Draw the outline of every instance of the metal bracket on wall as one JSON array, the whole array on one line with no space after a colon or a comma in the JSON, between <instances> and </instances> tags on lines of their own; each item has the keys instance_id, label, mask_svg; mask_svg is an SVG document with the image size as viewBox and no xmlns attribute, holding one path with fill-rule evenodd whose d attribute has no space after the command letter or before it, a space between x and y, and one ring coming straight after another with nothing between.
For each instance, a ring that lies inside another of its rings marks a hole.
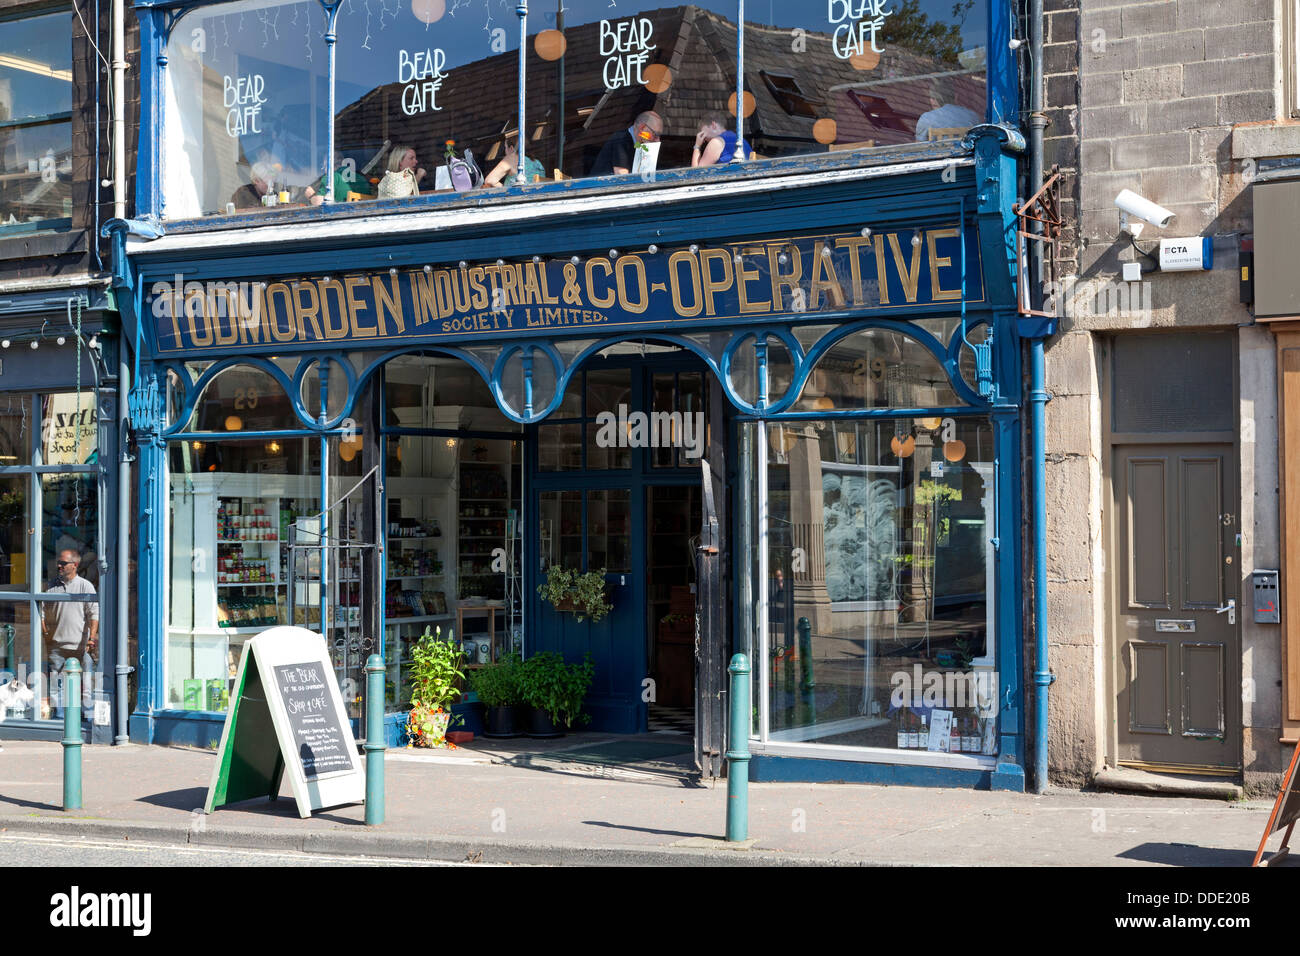
<instances>
[{"instance_id":1,"label":"metal bracket on wall","mask_svg":"<svg viewBox=\"0 0 1300 956\"><path fill-rule=\"evenodd\" d=\"M1061 175L1058 166L1053 166L1050 175L1039 190L1025 202L1013 205L1012 210L1018 218L1017 241L1017 299L1019 314L1029 316L1056 317L1056 310L1048 311L1032 308L1031 289L1027 276L1028 259L1028 241L1040 243L1036 257L1040 265L1039 283L1041 288L1058 285L1057 265L1057 251L1063 223L1059 198Z\"/></svg>"}]
</instances>

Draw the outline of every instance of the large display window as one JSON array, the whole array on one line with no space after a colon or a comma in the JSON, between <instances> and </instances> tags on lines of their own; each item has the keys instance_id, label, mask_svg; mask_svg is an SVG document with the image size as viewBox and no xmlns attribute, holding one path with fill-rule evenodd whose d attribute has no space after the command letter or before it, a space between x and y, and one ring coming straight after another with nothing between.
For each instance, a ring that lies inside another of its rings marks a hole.
<instances>
[{"instance_id":1,"label":"large display window","mask_svg":"<svg viewBox=\"0 0 1300 956\"><path fill-rule=\"evenodd\" d=\"M81 700L83 723L109 723L100 632L100 558L102 543L98 457L100 441L97 408L93 391L62 391L42 393L8 393L0 399L0 720L31 722L62 718L64 676L69 660L79 660L83 673Z\"/></svg>"},{"instance_id":2,"label":"large display window","mask_svg":"<svg viewBox=\"0 0 1300 956\"><path fill-rule=\"evenodd\" d=\"M750 565L745 628L758 662L755 679L760 718L754 732L766 743L913 751L923 760L937 755L991 756L997 753L997 707L993 615L994 461L992 423L985 417L816 419L741 426L746 488L762 488L745 519L756 527L749 537L766 541L765 560Z\"/></svg>"},{"instance_id":3,"label":"large display window","mask_svg":"<svg viewBox=\"0 0 1300 956\"><path fill-rule=\"evenodd\" d=\"M524 46L513 0L411 0L390 5L345 0L331 17L312 0L243 0L189 11L168 34L164 88L166 135L162 138L166 216L180 218L337 202L404 199L592 177L651 179L661 170L714 167L766 158L959 138L985 117L988 9L983 0L873 0L869 3L774 0L746 4L742 30L736 0L707 0L687 6L659 7L594 0L548 0L529 6ZM743 96L737 101L738 62L744 52ZM325 37L331 28L336 39L332 70Z\"/></svg>"}]
</instances>

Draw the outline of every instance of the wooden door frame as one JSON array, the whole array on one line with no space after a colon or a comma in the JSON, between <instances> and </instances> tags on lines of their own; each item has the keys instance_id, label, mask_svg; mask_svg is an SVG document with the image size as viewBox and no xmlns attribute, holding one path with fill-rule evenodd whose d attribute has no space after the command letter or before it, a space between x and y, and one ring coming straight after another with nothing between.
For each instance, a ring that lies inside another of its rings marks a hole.
<instances>
[{"instance_id":1,"label":"wooden door frame","mask_svg":"<svg viewBox=\"0 0 1300 956\"><path fill-rule=\"evenodd\" d=\"M1222 445L1229 451L1238 520L1242 493L1240 471L1240 427L1228 431L1125 433L1113 430L1113 351L1115 339L1126 333L1096 335L1101 423L1101 465L1103 521L1102 526L1105 572L1103 616L1105 639L1104 709L1106 725L1101 763L1111 767L1118 767L1120 715L1118 711L1120 640L1116 623L1122 594L1119 551L1121 509L1115 465L1115 449L1124 446L1139 446ZM1226 665L1228 684L1224 709L1225 733L1235 731L1237 738L1237 765L1233 773L1240 774L1245 763L1244 710L1240 693L1231 693L1239 685L1242 664L1244 609L1240 576L1243 570L1238 566L1236 648ZM1231 364L1233 408L1240 408L1239 339L1234 333L1231 337L1233 352ZM1168 334L1196 335L1205 332L1236 332L1236 327L1197 330L1171 329ZM1157 330L1135 330L1137 334L1149 334Z\"/></svg>"},{"instance_id":2,"label":"wooden door frame","mask_svg":"<svg viewBox=\"0 0 1300 956\"><path fill-rule=\"evenodd\" d=\"M1280 644L1281 659L1280 743L1292 745L1300 742L1300 601L1288 600L1293 590L1289 581L1289 569L1300 568L1300 467L1287 469L1288 458L1300 455L1300 415L1287 416L1287 397L1286 351L1295 351L1300 355L1300 319L1290 318L1258 321L1274 334L1276 354L1277 405L1280 554L1279 594L1281 603ZM1295 389L1296 400L1300 402L1300 378Z\"/></svg>"}]
</instances>

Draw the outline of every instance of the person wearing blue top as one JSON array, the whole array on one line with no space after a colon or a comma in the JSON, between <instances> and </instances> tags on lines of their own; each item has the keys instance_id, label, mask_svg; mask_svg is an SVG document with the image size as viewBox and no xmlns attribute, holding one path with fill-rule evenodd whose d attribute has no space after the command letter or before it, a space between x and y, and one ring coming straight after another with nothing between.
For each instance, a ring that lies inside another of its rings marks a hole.
<instances>
[{"instance_id":1,"label":"person wearing blue top","mask_svg":"<svg viewBox=\"0 0 1300 956\"><path fill-rule=\"evenodd\" d=\"M736 133L727 129L725 123L721 117L714 115L708 117L700 126L692 153L692 167L698 167L731 162L740 146L742 160L752 159L752 149L748 143L738 137Z\"/></svg>"}]
</instances>

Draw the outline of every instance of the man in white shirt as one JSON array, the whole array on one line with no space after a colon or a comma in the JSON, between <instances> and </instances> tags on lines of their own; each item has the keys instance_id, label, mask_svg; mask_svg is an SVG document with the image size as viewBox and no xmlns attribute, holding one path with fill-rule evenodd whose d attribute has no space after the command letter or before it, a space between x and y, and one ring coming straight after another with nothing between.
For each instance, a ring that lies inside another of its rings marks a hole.
<instances>
[{"instance_id":1,"label":"man in white shirt","mask_svg":"<svg viewBox=\"0 0 1300 956\"><path fill-rule=\"evenodd\" d=\"M81 687L82 721L92 720L99 620L99 606L97 601L43 601L42 633L47 645L49 666L49 692L53 701L55 719L63 717L63 681L67 662L72 659L80 660L83 674ZM57 576L45 593L74 595L97 594L94 585L77 574L81 558L79 553L69 548L59 552L56 562Z\"/></svg>"}]
</instances>

